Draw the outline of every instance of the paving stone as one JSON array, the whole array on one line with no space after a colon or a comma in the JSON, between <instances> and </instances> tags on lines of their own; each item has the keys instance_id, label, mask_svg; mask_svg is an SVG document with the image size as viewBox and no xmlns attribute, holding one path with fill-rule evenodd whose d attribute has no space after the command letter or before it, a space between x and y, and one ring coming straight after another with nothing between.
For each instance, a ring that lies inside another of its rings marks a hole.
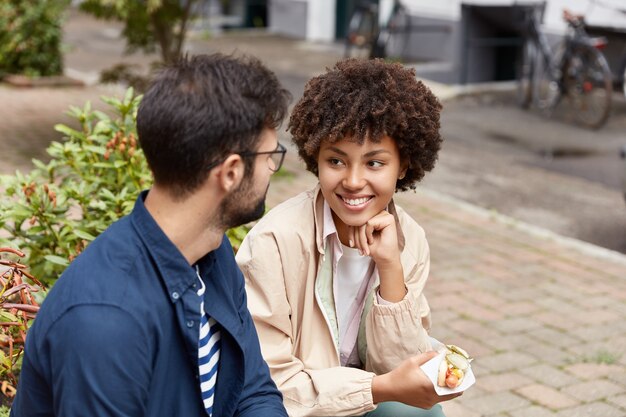
<instances>
[{"instance_id":1,"label":"paving stone","mask_svg":"<svg viewBox=\"0 0 626 417\"><path fill-rule=\"evenodd\" d=\"M565 349L552 346L541 342L538 343L527 350L528 354L532 355L540 362L547 362L554 366L560 366L565 365L577 360L577 356Z\"/></svg>"},{"instance_id":2,"label":"paving stone","mask_svg":"<svg viewBox=\"0 0 626 417\"><path fill-rule=\"evenodd\" d=\"M518 317L521 315L527 315L531 313L535 313L543 308L534 302L528 301L518 301L516 302L510 302L501 307L503 309L503 313L508 316Z\"/></svg>"},{"instance_id":3,"label":"paving stone","mask_svg":"<svg viewBox=\"0 0 626 417\"><path fill-rule=\"evenodd\" d=\"M615 396L614 396L607 399L607 402L611 404L615 405L624 409L626 416L626 394Z\"/></svg>"},{"instance_id":4,"label":"paving stone","mask_svg":"<svg viewBox=\"0 0 626 417\"><path fill-rule=\"evenodd\" d=\"M533 384L535 382L530 378L522 375L518 372L505 372L505 373L482 376L477 382L476 385L490 392L496 392L513 390L524 386Z\"/></svg>"},{"instance_id":5,"label":"paving stone","mask_svg":"<svg viewBox=\"0 0 626 417\"><path fill-rule=\"evenodd\" d=\"M449 327L464 335L478 339L485 340L501 336L501 334L495 330L481 323L472 320L464 319L459 320L448 323Z\"/></svg>"},{"instance_id":6,"label":"paving stone","mask_svg":"<svg viewBox=\"0 0 626 417\"><path fill-rule=\"evenodd\" d=\"M621 331L623 332L626 330L620 325L625 322L619 321L618 323L612 322L609 324L589 326L582 326L576 329L574 329L569 333L579 339L589 342L597 340L602 340L610 338Z\"/></svg>"},{"instance_id":7,"label":"paving stone","mask_svg":"<svg viewBox=\"0 0 626 417\"><path fill-rule=\"evenodd\" d=\"M453 400L442 403L443 410L446 417L482 417L480 413L472 410L462 405L459 401Z\"/></svg>"},{"instance_id":8,"label":"paving stone","mask_svg":"<svg viewBox=\"0 0 626 417\"><path fill-rule=\"evenodd\" d=\"M600 309L595 309L591 310L587 309L575 315L570 315L567 319L572 319L586 324L593 325L598 325L609 322L617 321L623 317L620 314L610 311L604 308Z\"/></svg>"},{"instance_id":9,"label":"paving stone","mask_svg":"<svg viewBox=\"0 0 626 417\"><path fill-rule=\"evenodd\" d=\"M618 408L603 402L594 402L596 403L585 404L580 406L559 411L556 415L556 417L624 417L626 413Z\"/></svg>"},{"instance_id":10,"label":"paving stone","mask_svg":"<svg viewBox=\"0 0 626 417\"><path fill-rule=\"evenodd\" d=\"M541 406L532 406L530 407L512 411L509 413L513 417L554 417L555 413L549 409Z\"/></svg>"},{"instance_id":11,"label":"paving stone","mask_svg":"<svg viewBox=\"0 0 626 417\"><path fill-rule=\"evenodd\" d=\"M562 371L553 366L543 363L534 366L524 367L519 369L520 373L529 377L540 383L556 388L560 388L569 385L580 382L577 378L568 373Z\"/></svg>"},{"instance_id":12,"label":"paving stone","mask_svg":"<svg viewBox=\"0 0 626 417\"><path fill-rule=\"evenodd\" d=\"M565 315L560 313L552 312L542 312L544 313L535 314L531 316L533 320L548 326L566 331L569 331L585 324L579 321L574 321L569 315Z\"/></svg>"},{"instance_id":13,"label":"paving stone","mask_svg":"<svg viewBox=\"0 0 626 417\"><path fill-rule=\"evenodd\" d=\"M522 369L537 363L536 359L529 355L524 353L512 351L502 353L493 355L493 356L481 359L480 364L483 367L495 373L507 371L515 369Z\"/></svg>"},{"instance_id":14,"label":"paving stone","mask_svg":"<svg viewBox=\"0 0 626 417\"><path fill-rule=\"evenodd\" d=\"M568 394L573 397L584 399L589 402L598 400L625 393L626 391L624 387L604 379L596 379L594 380L588 381L563 388L561 392Z\"/></svg>"},{"instance_id":15,"label":"paving stone","mask_svg":"<svg viewBox=\"0 0 626 417\"><path fill-rule=\"evenodd\" d=\"M542 384L536 384L523 387L515 390L516 393L534 402L549 408L557 410L575 406L581 402L572 397L564 394L549 386Z\"/></svg>"},{"instance_id":16,"label":"paving stone","mask_svg":"<svg viewBox=\"0 0 626 417\"><path fill-rule=\"evenodd\" d=\"M575 344L580 343L580 339L562 331L550 328L544 327L539 328L535 329L529 331L527 334L537 339L550 344L554 346L562 347L566 347Z\"/></svg>"},{"instance_id":17,"label":"paving stone","mask_svg":"<svg viewBox=\"0 0 626 417\"><path fill-rule=\"evenodd\" d=\"M567 366L563 369L582 380L587 380L605 377L611 374L622 375L626 375L626 367L619 365L614 365L591 363L579 363Z\"/></svg>"},{"instance_id":18,"label":"paving stone","mask_svg":"<svg viewBox=\"0 0 626 417\"><path fill-rule=\"evenodd\" d=\"M463 398L463 404L469 408L480 413L482 415L497 413L508 412L528 407L532 404L529 401L513 393L507 391L505 392L491 394L467 400Z\"/></svg>"},{"instance_id":19,"label":"paving stone","mask_svg":"<svg viewBox=\"0 0 626 417\"><path fill-rule=\"evenodd\" d=\"M514 318L501 320L493 324L496 329L503 333L507 334L518 333L533 330L531 329L536 329L542 326L542 324L531 319L525 317L523 318Z\"/></svg>"},{"instance_id":20,"label":"paving stone","mask_svg":"<svg viewBox=\"0 0 626 417\"><path fill-rule=\"evenodd\" d=\"M526 333L521 334L501 336L502 337L493 338L485 340L485 343L490 346L495 350L499 352L505 351L516 350L526 350L526 348L532 348L537 342L537 340L531 337Z\"/></svg>"}]
</instances>

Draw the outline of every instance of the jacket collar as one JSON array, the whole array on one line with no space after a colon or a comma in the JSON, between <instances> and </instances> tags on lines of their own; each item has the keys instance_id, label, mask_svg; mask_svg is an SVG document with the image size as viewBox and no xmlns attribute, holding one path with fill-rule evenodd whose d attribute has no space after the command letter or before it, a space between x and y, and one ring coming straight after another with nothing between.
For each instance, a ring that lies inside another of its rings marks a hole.
<instances>
[{"instance_id":1,"label":"jacket collar","mask_svg":"<svg viewBox=\"0 0 626 417\"><path fill-rule=\"evenodd\" d=\"M323 255L325 246L324 237L324 199L319 183L318 184L313 191L313 209L315 222L316 238L316 243L319 253ZM403 251L405 244L405 239L401 228L394 201L392 199L388 206L389 213L393 215L395 220L399 246L401 251Z\"/></svg>"},{"instance_id":2,"label":"jacket collar","mask_svg":"<svg viewBox=\"0 0 626 417\"><path fill-rule=\"evenodd\" d=\"M144 202L149 191L143 191L138 197L134 208L130 216L131 221L138 235L143 242L154 260L166 287L171 301L176 302L183 292L193 285L197 279L195 269L190 266L184 256L158 225L146 208ZM213 264L214 258L212 251L198 262L201 268L208 268Z\"/></svg>"}]
</instances>

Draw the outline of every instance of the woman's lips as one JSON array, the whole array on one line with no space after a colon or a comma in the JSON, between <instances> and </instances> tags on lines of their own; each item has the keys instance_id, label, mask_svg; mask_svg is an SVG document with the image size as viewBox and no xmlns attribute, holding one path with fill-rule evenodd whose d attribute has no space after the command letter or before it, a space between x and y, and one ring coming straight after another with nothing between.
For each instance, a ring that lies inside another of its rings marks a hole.
<instances>
[{"instance_id":1,"label":"woman's lips","mask_svg":"<svg viewBox=\"0 0 626 417\"><path fill-rule=\"evenodd\" d=\"M367 206L368 206L374 197L372 196L352 196L348 197L337 194L338 198L343 202L344 207L350 210L355 211L361 210Z\"/></svg>"}]
</instances>

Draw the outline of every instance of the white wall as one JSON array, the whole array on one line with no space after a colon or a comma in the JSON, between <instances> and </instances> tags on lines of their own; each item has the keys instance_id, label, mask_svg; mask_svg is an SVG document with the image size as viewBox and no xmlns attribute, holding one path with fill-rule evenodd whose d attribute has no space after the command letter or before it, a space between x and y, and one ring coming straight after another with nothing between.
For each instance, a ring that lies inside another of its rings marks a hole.
<instances>
[{"instance_id":1,"label":"white wall","mask_svg":"<svg viewBox=\"0 0 626 417\"><path fill-rule=\"evenodd\" d=\"M626 10L626 0L547 0L544 22L546 31L556 34L564 33L566 26L561 17L563 8L567 8L576 13L585 14L587 22L592 25L615 27L626 29L626 13L618 13L610 7ZM537 3L537 0L440 0L436 1L430 0L401 0L413 15L454 20L460 20L461 4L482 5L507 5Z\"/></svg>"},{"instance_id":2,"label":"white wall","mask_svg":"<svg viewBox=\"0 0 626 417\"><path fill-rule=\"evenodd\" d=\"M316 41L326 41L331 42L335 39L336 0L308 0L307 27L307 40Z\"/></svg>"}]
</instances>

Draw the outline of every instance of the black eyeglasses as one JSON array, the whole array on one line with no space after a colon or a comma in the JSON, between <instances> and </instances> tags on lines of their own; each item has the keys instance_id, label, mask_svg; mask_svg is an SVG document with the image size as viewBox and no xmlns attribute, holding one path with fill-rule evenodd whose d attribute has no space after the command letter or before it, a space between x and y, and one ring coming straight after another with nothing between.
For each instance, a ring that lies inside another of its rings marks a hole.
<instances>
[{"instance_id":1,"label":"black eyeglasses","mask_svg":"<svg viewBox=\"0 0 626 417\"><path fill-rule=\"evenodd\" d=\"M278 143L277 147L274 151L254 152L240 152L239 155L243 157L246 156L251 157L249 156L254 156L266 154L270 155L271 160L274 167L269 167L270 171L277 172L281 168L284 161L284 158L287 150L282 144Z\"/></svg>"},{"instance_id":2,"label":"black eyeglasses","mask_svg":"<svg viewBox=\"0 0 626 417\"><path fill-rule=\"evenodd\" d=\"M277 172L282 166L284 159L287 150L282 144L278 143L277 147L274 151L254 152L234 152L238 154L243 157L249 157L266 154L269 155L273 166L267 167L273 172ZM207 171L222 163L222 161L218 161L212 163L207 166Z\"/></svg>"}]
</instances>

